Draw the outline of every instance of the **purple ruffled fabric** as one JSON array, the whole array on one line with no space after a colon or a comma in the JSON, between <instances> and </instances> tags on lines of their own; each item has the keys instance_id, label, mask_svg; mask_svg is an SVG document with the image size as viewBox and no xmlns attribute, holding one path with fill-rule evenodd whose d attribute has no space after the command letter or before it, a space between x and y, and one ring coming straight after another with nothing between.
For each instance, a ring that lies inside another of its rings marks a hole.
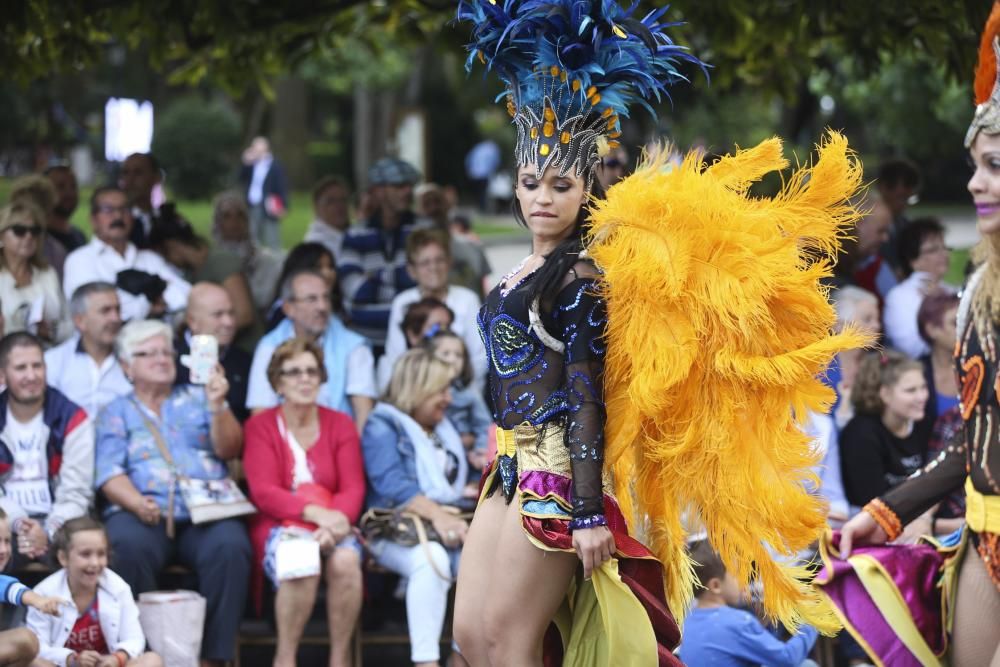
<instances>
[{"instance_id":1,"label":"purple ruffled fabric","mask_svg":"<svg viewBox=\"0 0 1000 667\"><path fill-rule=\"evenodd\" d=\"M942 590L938 585L945 558L935 547L926 544L907 545L857 546L851 555L864 555L875 559L889 575L906 603L914 622L930 649L937 655L942 655L947 646L942 615ZM853 629L862 639L883 664L895 667L921 667L921 663L894 633L878 606L889 601L872 600L849 562L837 557L840 535L835 533L823 567L816 580Z\"/></svg>"}]
</instances>

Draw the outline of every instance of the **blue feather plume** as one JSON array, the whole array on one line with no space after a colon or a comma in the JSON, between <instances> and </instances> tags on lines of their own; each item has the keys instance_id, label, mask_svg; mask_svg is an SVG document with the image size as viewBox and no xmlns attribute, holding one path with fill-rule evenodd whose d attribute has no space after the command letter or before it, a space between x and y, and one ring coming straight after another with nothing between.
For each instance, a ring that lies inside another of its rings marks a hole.
<instances>
[{"instance_id":1,"label":"blue feather plume","mask_svg":"<svg viewBox=\"0 0 1000 667\"><path fill-rule=\"evenodd\" d=\"M555 88L551 79L555 67L563 83L578 81L563 100L560 116L593 110L610 120L609 133L621 131L617 117L628 117L630 105L639 104L654 113L648 101L669 98L669 86L688 79L676 68L679 63L690 63L706 71L706 65L684 48L673 43L664 31L678 24L660 21L669 7L654 10L636 19L637 1L624 8L615 0L461 0L457 19L474 24L466 69L471 70L477 59L499 76L512 93L514 109L525 107L540 108Z\"/></svg>"}]
</instances>

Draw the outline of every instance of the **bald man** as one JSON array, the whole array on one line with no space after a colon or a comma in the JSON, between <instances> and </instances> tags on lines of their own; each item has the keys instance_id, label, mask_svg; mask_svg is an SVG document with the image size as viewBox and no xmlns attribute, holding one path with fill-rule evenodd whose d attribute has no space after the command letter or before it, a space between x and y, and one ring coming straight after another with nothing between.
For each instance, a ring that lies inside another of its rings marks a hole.
<instances>
[{"instance_id":1,"label":"bald man","mask_svg":"<svg viewBox=\"0 0 1000 667\"><path fill-rule=\"evenodd\" d=\"M212 335L217 339L219 346L219 357L230 385L227 400L232 411L239 421L243 422L249 414L246 408L247 385L252 358L248 353L232 344L236 333L236 327L233 306L227 291L215 283L201 282L194 285L191 289L185 315L185 327L175 346L178 355L176 384L186 384L190 382L189 369L180 362L180 355L189 354L191 337L195 335Z\"/></svg>"}]
</instances>

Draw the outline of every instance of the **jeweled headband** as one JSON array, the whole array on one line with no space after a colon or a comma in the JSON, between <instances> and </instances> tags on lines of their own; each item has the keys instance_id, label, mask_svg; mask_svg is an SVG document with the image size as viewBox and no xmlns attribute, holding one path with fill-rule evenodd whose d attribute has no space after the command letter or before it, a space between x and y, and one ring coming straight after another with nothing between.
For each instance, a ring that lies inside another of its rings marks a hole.
<instances>
[{"instance_id":1,"label":"jeweled headband","mask_svg":"<svg viewBox=\"0 0 1000 667\"><path fill-rule=\"evenodd\" d=\"M560 175L575 174L591 183L595 167L620 137L620 118L628 117L631 104L639 104L654 113L647 100L669 97L667 87L684 78L674 67L679 60L705 67L702 62L666 37L665 29L677 24L658 22L668 8L654 10L641 19L633 18L638 2L625 9L613 0L463 0L459 5L458 18L474 24L466 67L469 71L477 59L497 74L509 89L502 96L517 128L515 159L518 166L535 165L539 179L547 167L555 167Z\"/></svg>"},{"instance_id":2,"label":"jeweled headband","mask_svg":"<svg viewBox=\"0 0 1000 667\"><path fill-rule=\"evenodd\" d=\"M976 106L975 114L965 137L965 147L970 148L977 134L981 131L991 135L1000 134L1000 75L998 64L1000 60L1000 42L997 37L1000 32L1000 3L995 2L982 35L974 85Z\"/></svg>"}]
</instances>

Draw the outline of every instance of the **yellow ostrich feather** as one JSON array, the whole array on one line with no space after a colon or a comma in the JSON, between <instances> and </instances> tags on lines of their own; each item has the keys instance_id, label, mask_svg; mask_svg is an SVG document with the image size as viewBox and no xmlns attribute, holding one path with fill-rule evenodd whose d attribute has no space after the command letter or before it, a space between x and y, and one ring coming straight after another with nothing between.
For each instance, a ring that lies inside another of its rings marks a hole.
<instances>
[{"instance_id":1,"label":"yellow ostrich feather","mask_svg":"<svg viewBox=\"0 0 1000 667\"><path fill-rule=\"evenodd\" d=\"M684 613L692 595L693 576L686 552L682 517L692 516L701 522L730 572L746 587L752 580L762 584L764 613L792 628L806 622L829 634L840 626L830 607L811 587L806 569L786 563L820 537L824 527L824 505L804 487L818 458L798 422L811 410L827 410L833 395L817 378L838 351L866 344L866 338L856 332L830 333L836 316L819 279L830 274L829 261L859 213L848 201L861 186L862 168L841 135L831 132L819 148L816 164L796 171L773 199L750 196L749 188L767 173L787 168L780 140L772 139L706 166L699 154L689 154L680 166L669 171L658 158L609 190L605 200L594 203L588 251L603 272L603 290L609 311L608 346L604 382L607 408L606 455L625 514L633 524L645 525L650 548L663 563L668 596L674 613Z\"/></svg>"}]
</instances>

